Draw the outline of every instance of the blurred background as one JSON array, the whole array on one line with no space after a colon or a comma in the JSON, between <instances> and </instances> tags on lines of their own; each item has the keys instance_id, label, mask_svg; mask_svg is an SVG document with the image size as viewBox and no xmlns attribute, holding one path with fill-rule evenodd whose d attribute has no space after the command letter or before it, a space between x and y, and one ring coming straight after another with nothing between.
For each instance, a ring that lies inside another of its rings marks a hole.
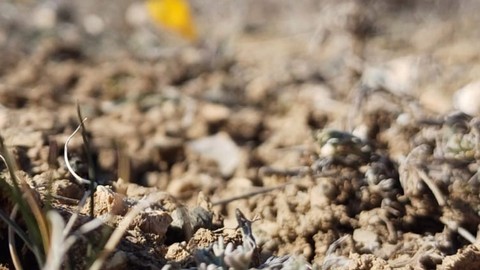
<instances>
[{"instance_id":1,"label":"blurred background","mask_svg":"<svg viewBox=\"0 0 480 270\"><path fill-rule=\"evenodd\" d=\"M195 0L188 1L160 0L139 1L125 0L111 1L8 0L0 2L0 76L12 67L20 58L33 52L46 42L52 41L81 46L86 53L95 57L105 58L129 55L145 59L158 59L188 47L203 48L210 51L213 55L234 56L242 61L259 63L259 78L262 72L281 77L282 68L290 68L295 60L303 63L293 66L301 70L315 70L341 95L349 92L360 77L374 85L380 84L393 92L413 94L434 111L444 112L451 108L451 97L454 91L477 79L480 72L478 43L480 35L478 14L480 2L472 0L444 0L436 1L390 0L386 1L370 0L355 1L343 0L260 1L250 0L233 1ZM162 21L160 12L174 17L183 16L182 11L178 11L178 3L186 5L190 12L187 24L195 33L186 34ZM173 6L161 9L162 2L172 2Z\"/></svg>"}]
</instances>

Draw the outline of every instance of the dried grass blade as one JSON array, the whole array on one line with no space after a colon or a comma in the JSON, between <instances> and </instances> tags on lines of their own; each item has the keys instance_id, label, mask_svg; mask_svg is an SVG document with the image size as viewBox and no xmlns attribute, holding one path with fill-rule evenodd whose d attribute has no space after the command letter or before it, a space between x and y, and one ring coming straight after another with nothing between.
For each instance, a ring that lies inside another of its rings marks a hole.
<instances>
[{"instance_id":1,"label":"dried grass blade","mask_svg":"<svg viewBox=\"0 0 480 270\"><path fill-rule=\"evenodd\" d=\"M15 243L14 232L15 231L13 226L8 226L8 236L9 250L12 261L16 270L22 270L23 268L21 264L20 260L18 256L16 247ZM13 208L10 217L11 220L15 220L17 212L18 212L18 204L16 204Z\"/></svg>"}]
</instances>

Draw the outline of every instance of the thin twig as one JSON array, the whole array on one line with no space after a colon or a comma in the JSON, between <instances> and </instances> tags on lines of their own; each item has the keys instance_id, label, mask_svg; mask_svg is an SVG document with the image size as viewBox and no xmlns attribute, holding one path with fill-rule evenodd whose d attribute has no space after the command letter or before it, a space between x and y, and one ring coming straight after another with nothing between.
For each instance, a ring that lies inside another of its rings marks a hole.
<instances>
[{"instance_id":1,"label":"thin twig","mask_svg":"<svg viewBox=\"0 0 480 270\"><path fill-rule=\"evenodd\" d=\"M212 206L225 205L237 200L249 198L257 195L266 193L283 188L294 183L296 179L291 179L285 183L271 187L263 187L256 190L252 191L236 196L212 202ZM312 173L312 167L305 166L297 169L289 170L278 169L270 167L262 167L259 172L262 175L267 176L272 175L291 176L295 177L304 176L308 175ZM326 177L335 175L330 172L321 172L314 175L317 177Z\"/></svg>"},{"instance_id":2,"label":"thin twig","mask_svg":"<svg viewBox=\"0 0 480 270\"><path fill-rule=\"evenodd\" d=\"M440 217L440 221L450 229L450 230L455 231L464 238L471 243L474 244L477 242L476 237L472 235L469 231L464 228L460 226L459 226L457 222L449 220L448 219L444 217Z\"/></svg>"},{"instance_id":3,"label":"thin twig","mask_svg":"<svg viewBox=\"0 0 480 270\"><path fill-rule=\"evenodd\" d=\"M446 202L442 193L438 187L433 181L433 180L428 177L428 176L423 170L419 169L418 168L417 172L420 177L432 192L438 204L442 207L446 205Z\"/></svg>"},{"instance_id":4,"label":"thin twig","mask_svg":"<svg viewBox=\"0 0 480 270\"><path fill-rule=\"evenodd\" d=\"M420 257L432 253L432 248L434 248L432 244L424 242L411 258L403 259L405 258L398 259L391 261L388 263L390 267L395 268L400 268L409 265L413 265L413 263L420 260Z\"/></svg>"},{"instance_id":5,"label":"thin twig","mask_svg":"<svg viewBox=\"0 0 480 270\"><path fill-rule=\"evenodd\" d=\"M256 241L253 235L252 230L252 225L253 221L246 218L244 214L237 208L235 211L237 222L242 232L244 247L246 247L250 249L255 249L257 246Z\"/></svg>"},{"instance_id":6,"label":"thin twig","mask_svg":"<svg viewBox=\"0 0 480 270\"><path fill-rule=\"evenodd\" d=\"M451 230L456 232L463 237L472 244L476 244L476 238L467 230L463 227L459 226L457 222L449 220L443 216L440 217L440 221ZM419 169L418 173L421 179L422 179L432 192L438 203L442 207L446 207L446 202L441 192L438 187L428 176L424 171Z\"/></svg>"},{"instance_id":7,"label":"thin twig","mask_svg":"<svg viewBox=\"0 0 480 270\"><path fill-rule=\"evenodd\" d=\"M212 206L225 205L237 200L245 199L251 197L261 194L267 193L276 190L281 189L289 185L294 184L295 179L291 179L285 183L271 187L263 187L256 190L252 191L236 196L212 202ZM288 170L278 169L270 167L262 167L259 174L267 176L271 175L294 176L302 176L309 175L312 171L312 167L304 166L306 167L301 167L297 169L292 170ZM326 177L335 175L330 172L321 172L314 175L317 177Z\"/></svg>"},{"instance_id":8,"label":"thin twig","mask_svg":"<svg viewBox=\"0 0 480 270\"><path fill-rule=\"evenodd\" d=\"M336 255L335 250L349 237L348 235L344 235L336 240L332 243L329 246L326 252L326 255L322 264L321 267L322 270L330 269L335 265L340 267L343 266L347 265L349 263L349 259L345 257Z\"/></svg>"},{"instance_id":9,"label":"thin twig","mask_svg":"<svg viewBox=\"0 0 480 270\"><path fill-rule=\"evenodd\" d=\"M279 169L271 167L266 166L261 168L260 167L259 173L260 175L265 176L277 175L286 176L303 176L309 174L312 170L310 167L306 166L295 169L286 170L284 169Z\"/></svg>"},{"instance_id":10,"label":"thin twig","mask_svg":"<svg viewBox=\"0 0 480 270\"><path fill-rule=\"evenodd\" d=\"M234 201L248 198L257 195L267 193L274 190L281 189L293 183L289 182L284 184L283 184L272 187L264 188L260 188L260 189L236 196L225 199L222 199L218 201L214 202L212 202L212 206L221 205L225 205Z\"/></svg>"},{"instance_id":11,"label":"thin twig","mask_svg":"<svg viewBox=\"0 0 480 270\"><path fill-rule=\"evenodd\" d=\"M61 200L69 202L73 204L77 204L81 201L80 200L67 197L59 195L52 194L51 197L58 200Z\"/></svg>"}]
</instances>

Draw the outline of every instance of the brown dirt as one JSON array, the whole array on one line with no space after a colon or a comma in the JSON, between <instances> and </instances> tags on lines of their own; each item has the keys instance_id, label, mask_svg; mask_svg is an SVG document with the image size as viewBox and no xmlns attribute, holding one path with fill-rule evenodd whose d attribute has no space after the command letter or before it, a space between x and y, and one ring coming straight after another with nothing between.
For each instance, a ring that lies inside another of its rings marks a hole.
<instances>
[{"instance_id":1,"label":"brown dirt","mask_svg":"<svg viewBox=\"0 0 480 270\"><path fill-rule=\"evenodd\" d=\"M237 208L251 220L256 246L251 267L262 268L273 258L297 258L296 268L340 269L477 269L480 258L476 236L480 224L479 145L480 123L478 117L453 113L453 92L478 79L480 72L478 45L480 37L476 12L480 7L476 1L331 1L245 1L218 5L212 1L192 1L201 35L199 44L187 44L148 21L133 25L125 16L133 1L123 0L113 5L87 1L0 2L0 131L15 158L23 178L44 200L50 192L54 195L52 206L69 218L86 189L75 182L63 159L63 145L79 123L75 105L80 104L88 133L98 187L95 196L95 216L116 215L105 227L115 228L136 203L148 194L158 194L159 200L136 217L105 266L110 269L160 269L167 264L176 269L200 266L197 254L222 240L239 246L243 240L234 215ZM80 134L69 143L70 160L79 174L87 178L89 167ZM100 241L94 232L80 243L73 260L81 269L88 262L82 261L86 241ZM97 33L89 28L88 15L103 19L103 28ZM86 202L75 228L89 220L90 202ZM9 256L0 255L0 268L13 268ZM5 196L0 196L0 209L12 210ZM50 22L39 12L52 11L56 20ZM7 229L2 223L0 239L6 239ZM0 250L8 254L5 240Z\"/></svg>"}]
</instances>

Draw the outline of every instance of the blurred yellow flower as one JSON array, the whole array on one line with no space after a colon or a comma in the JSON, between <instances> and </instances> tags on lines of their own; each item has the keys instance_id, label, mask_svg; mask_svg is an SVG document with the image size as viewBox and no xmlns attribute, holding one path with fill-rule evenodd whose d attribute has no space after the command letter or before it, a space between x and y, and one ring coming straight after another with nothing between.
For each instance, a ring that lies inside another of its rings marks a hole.
<instances>
[{"instance_id":1,"label":"blurred yellow flower","mask_svg":"<svg viewBox=\"0 0 480 270\"><path fill-rule=\"evenodd\" d=\"M191 14L190 7L187 0L147 0L146 5L148 11L153 20L157 23L169 30L178 34L187 39L194 42L197 38L197 31Z\"/></svg>"}]
</instances>

